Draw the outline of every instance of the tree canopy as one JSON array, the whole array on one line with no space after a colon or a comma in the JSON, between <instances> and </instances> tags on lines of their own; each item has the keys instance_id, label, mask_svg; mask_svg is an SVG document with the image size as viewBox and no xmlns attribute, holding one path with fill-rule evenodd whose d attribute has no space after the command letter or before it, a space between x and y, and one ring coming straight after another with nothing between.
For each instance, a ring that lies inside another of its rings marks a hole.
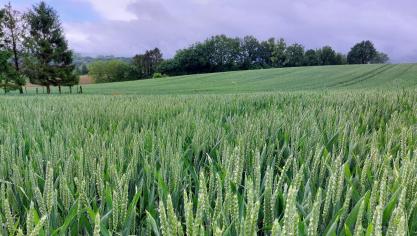
<instances>
[{"instance_id":1,"label":"tree canopy","mask_svg":"<svg viewBox=\"0 0 417 236\"><path fill-rule=\"evenodd\" d=\"M72 51L68 48L68 44L64 36L63 30L58 16L55 10L42 1L42 2L34 6L26 15L27 22L29 29L29 37L27 37L25 42L29 55L26 59L26 71L31 83L41 85L47 87L47 92L50 93L50 86L71 86L79 82L74 73L74 66L72 62Z\"/></svg>"},{"instance_id":2,"label":"tree canopy","mask_svg":"<svg viewBox=\"0 0 417 236\"><path fill-rule=\"evenodd\" d=\"M367 64L371 62L375 57L377 55L377 51L371 41L367 40L368 41L363 41L354 45L348 54L347 59L350 65L351 64Z\"/></svg>"},{"instance_id":3,"label":"tree canopy","mask_svg":"<svg viewBox=\"0 0 417 236\"><path fill-rule=\"evenodd\" d=\"M133 57L132 63L134 66L137 73L138 78L151 78L153 75L157 70L157 68L163 60L162 52L158 49L160 48L156 48L151 50L147 50L144 54L140 54Z\"/></svg>"},{"instance_id":4,"label":"tree canopy","mask_svg":"<svg viewBox=\"0 0 417 236\"><path fill-rule=\"evenodd\" d=\"M24 32L22 15L17 11L12 9L10 2L1 10L0 17L0 51L1 69L0 82L5 92L15 89L18 89L22 94L23 92L22 86L25 85L25 79L20 69L22 51L23 47L22 42L23 42Z\"/></svg>"},{"instance_id":5,"label":"tree canopy","mask_svg":"<svg viewBox=\"0 0 417 236\"><path fill-rule=\"evenodd\" d=\"M377 52L377 53L371 61L370 63L375 64L383 64L389 62L389 56L386 54L382 52Z\"/></svg>"},{"instance_id":6,"label":"tree canopy","mask_svg":"<svg viewBox=\"0 0 417 236\"><path fill-rule=\"evenodd\" d=\"M165 60L158 66L158 72L168 75L175 75L216 72L236 70L288 67L326 65L334 65L347 64L347 60L345 55L337 52L329 46L325 46L319 49L309 49L306 52L303 45L295 43L288 46L284 39L275 40L275 38L271 38L265 41L260 41L253 36L246 36L243 38L231 38L224 35L216 35L202 42L198 42L187 48L179 50L172 59Z\"/></svg>"},{"instance_id":7,"label":"tree canopy","mask_svg":"<svg viewBox=\"0 0 417 236\"><path fill-rule=\"evenodd\" d=\"M307 66L314 66L319 65L319 60L318 56L316 52L316 50L310 49L306 51L304 57L304 65Z\"/></svg>"},{"instance_id":8,"label":"tree canopy","mask_svg":"<svg viewBox=\"0 0 417 236\"><path fill-rule=\"evenodd\" d=\"M138 78L135 76L133 67L129 64L125 62L117 60L112 60L110 61L96 61L88 66L89 74L98 83L123 81L134 80Z\"/></svg>"},{"instance_id":9,"label":"tree canopy","mask_svg":"<svg viewBox=\"0 0 417 236\"><path fill-rule=\"evenodd\" d=\"M289 67L293 67L302 66L304 62L304 47L301 45L296 43L287 47L286 52L286 60L285 65Z\"/></svg>"}]
</instances>

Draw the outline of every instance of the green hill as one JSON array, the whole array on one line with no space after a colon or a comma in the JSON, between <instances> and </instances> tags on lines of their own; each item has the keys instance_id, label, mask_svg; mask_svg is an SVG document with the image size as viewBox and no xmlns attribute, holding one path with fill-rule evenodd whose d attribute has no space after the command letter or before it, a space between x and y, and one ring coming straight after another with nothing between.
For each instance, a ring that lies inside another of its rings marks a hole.
<instances>
[{"instance_id":1,"label":"green hill","mask_svg":"<svg viewBox=\"0 0 417 236\"><path fill-rule=\"evenodd\" d=\"M136 81L102 84L97 84L85 86L84 93L93 94L185 94L206 93L211 94L277 91L331 90L350 89L392 89L417 87L417 64L403 64L393 65L388 64L384 65L354 65L332 66L287 68L256 70L206 74L193 75Z\"/></svg>"}]
</instances>

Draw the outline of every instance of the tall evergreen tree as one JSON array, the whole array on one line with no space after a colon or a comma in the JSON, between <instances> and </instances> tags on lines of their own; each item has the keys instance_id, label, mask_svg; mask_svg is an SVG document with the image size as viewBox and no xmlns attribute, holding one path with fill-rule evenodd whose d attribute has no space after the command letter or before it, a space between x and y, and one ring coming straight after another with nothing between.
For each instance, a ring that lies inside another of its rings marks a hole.
<instances>
[{"instance_id":1,"label":"tall evergreen tree","mask_svg":"<svg viewBox=\"0 0 417 236\"><path fill-rule=\"evenodd\" d=\"M46 86L48 95L50 92L50 86L58 86L61 93L61 86L71 86L78 83L78 79L74 76L73 71L75 67L73 64L72 51L68 49L68 44L64 36L63 30L58 16L55 10L42 1L40 4L36 5L26 14L26 18L29 29L29 36L25 42L28 49L29 57L26 61L26 71L31 83Z\"/></svg>"}]
</instances>

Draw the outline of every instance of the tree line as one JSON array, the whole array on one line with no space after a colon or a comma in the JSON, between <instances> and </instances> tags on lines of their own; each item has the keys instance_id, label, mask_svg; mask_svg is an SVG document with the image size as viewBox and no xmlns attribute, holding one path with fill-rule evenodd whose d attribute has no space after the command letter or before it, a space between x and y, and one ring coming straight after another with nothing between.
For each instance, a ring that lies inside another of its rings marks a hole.
<instances>
[{"instance_id":1,"label":"tree line","mask_svg":"<svg viewBox=\"0 0 417 236\"><path fill-rule=\"evenodd\" d=\"M69 86L70 88L78 83L79 78L74 71L73 58L73 54L69 47L57 12L43 1L38 4L33 6L28 12L22 13L12 8L10 3L0 10L0 85L6 93L12 90L18 90L23 94L23 87L27 81L33 84L46 87L47 93L51 92L51 86L57 86L61 93L61 86Z\"/></svg>"},{"instance_id":2,"label":"tree line","mask_svg":"<svg viewBox=\"0 0 417 236\"><path fill-rule=\"evenodd\" d=\"M355 45L347 55L337 52L330 46L325 46L321 48L305 50L303 45L296 43L289 45L282 38L278 40L271 38L265 41L260 41L252 36L247 36L243 38L231 38L224 35L216 35L202 42L198 42L187 48L178 51L173 58L163 61L158 68L158 72L169 75L176 75L230 71L239 70L258 69L288 67L309 66L334 65L351 64L385 63L389 60L387 55L376 50L372 42L368 41L364 41Z\"/></svg>"},{"instance_id":3,"label":"tree line","mask_svg":"<svg viewBox=\"0 0 417 236\"><path fill-rule=\"evenodd\" d=\"M111 82L127 80L145 79L155 77L168 76L241 70L307 66L318 66L351 64L386 63L390 60L387 55L376 50L372 42L368 41L363 41L353 46L347 55L335 51L331 46L327 46L317 49L308 49L307 51L303 45L296 43L288 45L284 39L275 40L273 37L265 41L260 41L253 36L247 36L243 38L233 38L222 35L216 35L202 42L196 43L187 48L179 50L171 59L164 60L161 51L157 48L147 51L143 54L134 56L130 62L114 60L106 61L96 61L88 66L89 74L99 82Z\"/></svg>"},{"instance_id":4,"label":"tree line","mask_svg":"<svg viewBox=\"0 0 417 236\"><path fill-rule=\"evenodd\" d=\"M110 61L114 60L121 61L129 63L133 61L131 57L122 57L110 55L89 56L83 55L80 53L74 53L73 56L73 62L75 66L75 70L77 74L82 75L87 75L89 71L88 70L88 66L93 63L97 61Z\"/></svg>"},{"instance_id":5,"label":"tree line","mask_svg":"<svg viewBox=\"0 0 417 236\"><path fill-rule=\"evenodd\" d=\"M124 60L97 60L93 62L88 65L87 70L89 75L94 78L97 83L110 82L125 81L142 79L146 79L155 77L159 77L160 73L159 67L164 60L161 52L159 48L155 48L151 50L147 50L144 54L138 54L136 55L128 61Z\"/></svg>"}]
</instances>

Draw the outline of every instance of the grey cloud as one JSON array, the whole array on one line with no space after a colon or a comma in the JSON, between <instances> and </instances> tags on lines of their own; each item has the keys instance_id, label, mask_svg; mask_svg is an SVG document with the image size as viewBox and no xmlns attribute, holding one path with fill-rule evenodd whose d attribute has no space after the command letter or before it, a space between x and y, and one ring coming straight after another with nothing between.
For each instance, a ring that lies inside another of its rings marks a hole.
<instances>
[{"instance_id":1,"label":"grey cloud","mask_svg":"<svg viewBox=\"0 0 417 236\"><path fill-rule=\"evenodd\" d=\"M129 6L129 11L137 16L137 20L126 22L104 20L100 22L77 24L66 23L67 28L86 35L87 42L71 43L77 51L93 54L103 54L132 55L156 46L162 49L166 56L172 56L176 50L187 46L196 41L200 41L212 35L222 33L232 36L242 36L250 34L262 39L270 37L282 37L291 42L298 42L303 44L308 48L315 48L325 45L331 45L336 49L346 53L355 42L365 39L369 39L375 42L377 48L388 53L395 62L417 61L417 32L414 27L417 23L417 2L407 0L395 1L382 0L366 1L353 0L349 1L324 0L320 1L302 0L297 1L283 0L266 0L262 1L240 0L208 0L204 1L192 0L138 0Z\"/></svg>"}]
</instances>

